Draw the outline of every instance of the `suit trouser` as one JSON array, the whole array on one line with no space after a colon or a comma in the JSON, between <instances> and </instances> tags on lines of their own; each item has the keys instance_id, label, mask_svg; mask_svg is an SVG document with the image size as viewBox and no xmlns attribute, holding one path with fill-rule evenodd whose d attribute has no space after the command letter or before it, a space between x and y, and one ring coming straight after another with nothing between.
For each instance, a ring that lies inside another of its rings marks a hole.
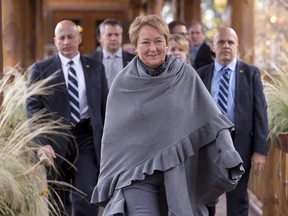
<instances>
[{"instance_id":1,"label":"suit trouser","mask_svg":"<svg viewBox=\"0 0 288 216\"><path fill-rule=\"evenodd\" d=\"M249 204L249 199L247 189L248 189L249 173L250 169L245 169L245 173L242 176L236 187L233 191L229 192L226 193L226 198L227 216L248 216ZM207 206L208 212L209 212L209 216L214 216L216 212L216 207L214 206Z\"/></svg>"},{"instance_id":2,"label":"suit trouser","mask_svg":"<svg viewBox=\"0 0 288 216\"><path fill-rule=\"evenodd\" d=\"M216 209L215 205L211 206L207 206L206 204L206 206L208 210L208 215L210 216L214 216L216 213Z\"/></svg>"},{"instance_id":3,"label":"suit trouser","mask_svg":"<svg viewBox=\"0 0 288 216\"><path fill-rule=\"evenodd\" d=\"M227 216L248 216L249 202L248 191L247 193L249 177L250 169L245 168L245 172L242 176L236 187L233 191L229 192L226 193L227 212Z\"/></svg>"},{"instance_id":4,"label":"suit trouser","mask_svg":"<svg viewBox=\"0 0 288 216\"><path fill-rule=\"evenodd\" d=\"M59 215L80 216L90 216L98 214L98 207L90 202L92 192L97 182L98 174L98 169L93 141L92 128L81 128L81 130L75 128L71 131L75 138L75 141L70 143L65 160L67 160L71 163L63 162L58 168L58 173L52 173L52 175L48 175L48 179L60 181L60 183L50 183L54 207L56 206L57 212ZM61 181L73 186L73 187L61 184Z\"/></svg>"}]
</instances>

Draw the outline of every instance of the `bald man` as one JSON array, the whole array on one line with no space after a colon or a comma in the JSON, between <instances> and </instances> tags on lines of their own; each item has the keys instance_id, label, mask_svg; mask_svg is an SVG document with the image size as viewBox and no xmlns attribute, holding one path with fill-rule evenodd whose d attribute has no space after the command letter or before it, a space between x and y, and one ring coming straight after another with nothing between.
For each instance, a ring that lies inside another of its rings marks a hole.
<instances>
[{"instance_id":1,"label":"bald man","mask_svg":"<svg viewBox=\"0 0 288 216\"><path fill-rule=\"evenodd\" d=\"M226 193L227 201L227 216L248 216L248 209L249 203L247 190L250 170L256 175L260 175L264 168L268 147L266 140L268 133L267 108L259 69L255 66L249 65L237 59L238 49L238 38L236 33L232 28L226 27L220 27L215 35L213 42L213 50L215 53L215 62L197 70L198 73L220 109L235 125L235 130L232 135L235 148L239 153L242 158L244 167L246 171L233 191ZM220 87L223 74L227 70L229 75L226 81L228 87L227 110L222 108L220 100Z\"/></svg>"},{"instance_id":2,"label":"bald man","mask_svg":"<svg viewBox=\"0 0 288 216\"><path fill-rule=\"evenodd\" d=\"M50 89L51 94L47 95L41 95L28 99L26 105L26 110L28 118L30 118L41 110L45 109L45 117L43 121L57 120L68 128L56 130L62 134L66 134L66 136L61 135L53 136L49 135L40 137L34 140L36 146L40 146L36 156L41 157L44 153L54 162L56 169L47 168L47 178L53 182L49 183L51 196L50 202L54 204L50 211L60 215L65 215L90 216L98 214L98 208L94 205L90 204L90 200L92 191L97 182L100 156L100 147L108 88L103 65L94 61L91 59L80 55L78 48L82 40L81 36L75 23L69 20L64 20L56 24L54 40L58 53L48 59L37 62L32 66L29 79L29 85L47 78L53 76L53 79L47 84ZM71 90L71 86L70 81L72 75L74 77L74 90ZM63 182L72 186L72 187L64 185ZM71 97L71 91L76 93ZM73 97L76 101L76 105L72 99ZM55 180L61 182L55 184ZM71 75L71 71L75 74Z\"/></svg>"}]
</instances>

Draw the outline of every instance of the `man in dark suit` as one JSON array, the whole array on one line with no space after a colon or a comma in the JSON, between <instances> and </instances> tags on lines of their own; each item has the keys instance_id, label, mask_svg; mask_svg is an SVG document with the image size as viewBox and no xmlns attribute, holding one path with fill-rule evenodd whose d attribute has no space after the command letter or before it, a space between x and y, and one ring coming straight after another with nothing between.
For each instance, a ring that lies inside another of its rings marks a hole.
<instances>
[{"instance_id":1,"label":"man in dark suit","mask_svg":"<svg viewBox=\"0 0 288 216\"><path fill-rule=\"evenodd\" d=\"M196 70L211 94L214 100L218 105L220 109L235 125L235 130L232 135L235 148L239 153L243 160L243 165L246 171L233 191L226 193L227 201L227 216L248 216L248 207L249 203L247 191L250 169L256 175L260 175L264 167L268 148L266 140L268 132L267 107L263 90L259 69L255 66L249 65L237 59L238 47L238 38L236 32L231 28L225 27L221 27L214 36L213 45L213 49L215 53L215 62ZM222 94L224 88L220 89L225 70L229 75L225 82L227 87L227 96L225 100ZM226 105L222 107L224 100Z\"/></svg>"},{"instance_id":2,"label":"man in dark suit","mask_svg":"<svg viewBox=\"0 0 288 216\"><path fill-rule=\"evenodd\" d=\"M169 23L168 24L170 34L179 34L186 38L188 41L189 39L189 37L186 25L185 23L180 21L174 20Z\"/></svg>"},{"instance_id":3,"label":"man in dark suit","mask_svg":"<svg viewBox=\"0 0 288 216\"><path fill-rule=\"evenodd\" d=\"M102 62L105 67L105 71L109 89L113 80L118 73L133 59L135 55L125 51L121 48L122 44L122 37L123 29L121 23L117 20L112 18L108 18L101 23L99 28L100 32L99 41L101 45L101 48L97 48L94 52L87 54L87 56L98 61Z\"/></svg>"},{"instance_id":4,"label":"man in dark suit","mask_svg":"<svg viewBox=\"0 0 288 216\"><path fill-rule=\"evenodd\" d=\"M213 62L214 57L209 45L205 42L205 35L203 27L201 23L194 21L189 28L190 47L190 51L191 63L194 68L197 69Z\"/></svg>"},{"instance_id":5,"label":"man in dark suit","mask_svg":"<svg viewBox=\"0 0 288 216\"><path fill-rule=\"evenodd\" d=\"M78 48L82 40L76 24L69 20L64 20L56 24L54 42L58 51L58 54L48 59L37 62L33 65L30 74L29 85L32 86L35 82L43 80L51 79L47 84L48 90L46 95L39 95L28 99L26 105L26 110L28 118L32 117L42 110L46 111L41 122L45 121L58 120L64 127L57 130L58 134L42 136L34 140L39 147L37 154L39 158L44 154L54 162L56 170L47 168L47 177L50 181L51 204L57 211L57 215L78 215L89 216L98 214L98 208L94 205L90 204L90 200L92 191L97 182L100 157L100 148L108 88L103 65L89 58L80 55ZM63 182L73 186L73 188L63 184ZM71 78L74 82L74 87L71 83ZM61 182L55 184L55 180ZM72 71L74 75L70 75Z\"/></svg>"}]
</instances>

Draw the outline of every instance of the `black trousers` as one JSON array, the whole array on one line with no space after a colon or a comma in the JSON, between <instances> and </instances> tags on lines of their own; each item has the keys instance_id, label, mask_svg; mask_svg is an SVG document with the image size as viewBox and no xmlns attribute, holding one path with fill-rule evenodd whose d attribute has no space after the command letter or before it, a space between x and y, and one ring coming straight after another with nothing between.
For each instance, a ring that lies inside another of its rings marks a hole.
<instances>
[{"instance_id":1,"label":"black trousers","mask_svg":"<svg viewBox=\"0 0 288 216\"><path fill-rule=\"evenodd\" d=\"M248 193L247 188L248 190L248 185L250 169L245 168L245 172L242 176L236 187L233 191L229 192L226 193L227 212L227 216L248 216L249 204L249 200Z\"/></svg>"},{"instance_id":2,"label":"black trousers","mask_svg":"<svg viewBox=\"0 0 288 216\"><path fill-rule=\"evenodd\" d=\"M245 168L245 172L242 176L235 189L230 192L226 192L226 198L227 216L248 216L249 208L249 199L247 189L248 189L248 185L250 169ZM207 206L209 214L209 216L214 216L216 212L215 207L216 206Z\"/></svg>"},{"instance_id":3,"label":"black trousers","mask_svg":"<svg viewBox=\"0 0 288 216\"><path fill-rule=\"evenodd\" d=\"M53 204L50 209L51 213L50 215L85 216L98 215L98 207L90 202L92 192L97 182L98 174L98 168L93 141L93 135L91 126L89 120L83 120L76 127L72 128L71 132L74 138L71 138L65 159L66 161L57 167L55 168L58 170L50 169L47 177L50 181L49 184L51 195L50 201Z\"/></svg>"}]
</instances>

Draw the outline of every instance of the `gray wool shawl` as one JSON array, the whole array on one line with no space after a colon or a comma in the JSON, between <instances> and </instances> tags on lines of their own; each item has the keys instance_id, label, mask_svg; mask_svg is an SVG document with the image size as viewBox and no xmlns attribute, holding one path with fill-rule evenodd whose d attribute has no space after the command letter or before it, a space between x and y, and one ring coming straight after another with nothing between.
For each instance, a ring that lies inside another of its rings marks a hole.
<instances>
[{"instance_id":1,"label":"gray wool shawl","mask_svg":"<svg viewBox=\"0 0 288 216\"><path fill-rule=\"evenodd\" d=\"M155 170L163 171L169 215L187 216L200 215L207 215L205 204L213 204L222 193L232 190L236 185L243 172L241 165L242 161L238 153L234 149L230 134L233 125L219 110L198 75L190 65L171 56L167 56L163 72L159 75L154 77L147 74L136 56L117 76L109 90L102 143L100 171L98 183L93 192L91 202L105 207L104 215L114 215L118 214L125 215L125 199L121 190L136 180L144 180L146 175L152 175Z\"/></svg>"}]
</instances>

